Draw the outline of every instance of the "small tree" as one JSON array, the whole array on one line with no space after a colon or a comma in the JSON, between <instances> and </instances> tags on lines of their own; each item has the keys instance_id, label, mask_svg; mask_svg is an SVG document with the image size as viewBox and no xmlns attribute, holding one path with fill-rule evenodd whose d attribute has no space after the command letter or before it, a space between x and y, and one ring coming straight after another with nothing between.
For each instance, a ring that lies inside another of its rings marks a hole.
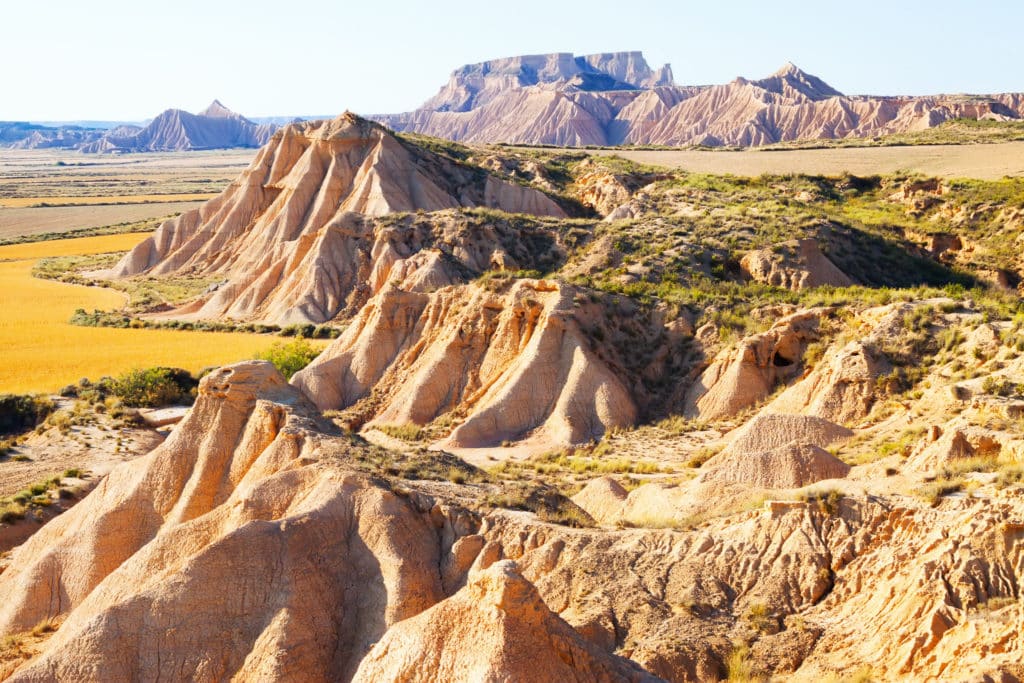
<instances>
[{"instance_id":1,"label":"small tree","mask_svg":"<svg viewBox=\"0 0 1024 683\"><path fill-rule=\"evenodd\" d=\"M289 381L294 374L308 365L319 355L319 351L302 336L290 342L286 343L278 342L274 344L266 351L258 355L257 358L271 362Z\"/></svg>"},{"instance_id":2,"label":"small tree","mask_svg":"<svg viewBox=\"0 0 1024 683\"><path fill-rule=\"evenodd\" d=\"M111 393L121 399L124 404L131 407L159 407L178 403L191 404L194 400L197 381L188 371L179 368L154 367L129 371L110 382L109 389Z\"/></svg>"}]
</instances>

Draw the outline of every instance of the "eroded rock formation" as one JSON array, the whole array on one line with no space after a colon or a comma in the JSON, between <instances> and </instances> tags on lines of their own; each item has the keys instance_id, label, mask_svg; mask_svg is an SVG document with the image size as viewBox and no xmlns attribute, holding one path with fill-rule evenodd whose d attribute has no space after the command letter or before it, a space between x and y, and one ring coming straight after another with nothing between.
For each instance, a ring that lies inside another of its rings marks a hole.
<instances>
[{"instance_id":1,"label":"eroded rock formation","mask_svg":"<svg viewBox=\"0 0 1024 683\"><path fill-rule=\"evenodd\" d=\"M808 343L817 338L817 327L822 310L811 310L785 317L777 322L766 332L745 338L734 347L726 349L719 353L688 391L685 402L686 414L707 419L715 419L734 414L759 402L769 396L778 384L795 375L800 368L803 351Z\"/></svg>"},{"instance_id":2,"label":"eroded rock formation","mask_svg":"<svg viewBox=\"0 0 1024 683\"><path fill-rule=\"evenodd\" d=\"M0 578L0 636L15 635L51 619L60 627L29 659L1 660L0 670L13 681L144 679L187 680L419 680L437 676L462 680L501 680L522 675L538 680L715 680L725 675L741 644L752 674L806 679L870 669L881 680L1020 676L1020 618L1015 586L1023 580L1020 489L986 489L985 497L951 499L934 508L909 498L850 495L831 502L784 500L672 529L574 529L542 522L527 512L469 510L493 484L406 481L371 475L375 455L366 444L337 432L267 363L251 362L222 368L203 379L196 406L165 442L148 455L120 466L89 496L16 549ZM790 443L825 444L850 432L817 417L764 415L735 436L725 455ZM606 483L576 497L583 506L623 499L623 489Z\"/></svg>"},{"instance_id":3,"label":"eroded rock formation","mask_svg":"<svg viewBox=\"0 0 1024 683\"><path fill-rule=\"evenodd\" d=\"M419 250L437 246L476 274L490 267L517 268L516 260L500 249L502 227L488 226L476 235L459 234L458 223L449 231L442 226L425 235L424 230L403 232L398 224L369 220L390 213L480 206L539 216L565 217L563 209L543 192L494 177L478 167L464 165L401 140L379 125L346 114L327 122L292 124L279 131L248 168L221 195L165 224L128 254L110 271L112 276L185 274L223 280L214 290L174 315L205 319L225 317L285 324L328 321L348 307L350 314L389 278L406 278L423 266L431 272L419 276L421 286L433 286L453 280L452 268L426 256L412 259ZM398 260L403 263L395 274L390 271Z\"/></svg>"},{"instance_id":4,"label":"eroded rock formation","mask_svg":"<svg viewBox=\"0 0 1024 683\"><path fill-rule=\"evenodd\" d=\"M476 448L529 438L559 446L599 438L608 428L632 425L638 414L637 400L626 378L592 350L591 338L584 331L586 311L577 310L576 289L553 281L518 280L503 294L478 285L447 288L430 295L387 288L365 306L343 335L292 380L323 409L352 408L356 422L425 425L444 415L456 416L457 424L444 443L451 448Z\"/></svg>"}]
</instances>

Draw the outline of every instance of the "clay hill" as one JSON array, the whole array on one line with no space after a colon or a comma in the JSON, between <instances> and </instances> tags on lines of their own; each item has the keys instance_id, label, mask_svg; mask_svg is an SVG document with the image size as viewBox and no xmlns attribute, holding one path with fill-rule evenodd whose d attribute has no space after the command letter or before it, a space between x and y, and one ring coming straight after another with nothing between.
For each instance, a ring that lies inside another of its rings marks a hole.
<instances>
[{"instance_id":1,"label":"clay hill","mask_svg":"<svg viewBox=\"0 0 1024 683\"><path fill-rule=\"evenodd\" d=\"M330 321L343 312L351 314L388 283L397 280L414 290L433 289L495 267L528 268L558 246L550 240L529 240L522 233L539 232L528 225L486 225L456 216L427 224L408 219L378 219L403 212L434 211L464 207L486 207L510 213L559 218L567 215L557 201L540 190L520 184L398 138L381 126L346 113L331 121L292 124L278 131L245 172L217 198L166 223L120 261L111 273L117 277L176 274L220 278L221 282L205 296L171 315L204 319L224 317L286 324Z\"/></svg>"},{"instance_id":2,"label":"clay hill","mask_svg":"<svg viewBox=\"0 0 1024 683\"><path fill-rule=\"evenodd\" d=\"M71 126L54 127L13 123L0 123L0 144L20 149L58 148L79 150L85 153L119 153L184 151L263 146L278 127L273 124L258 124L230 110L215 99L207 108L196 115L179 109L167 109L145 126L123 125L104 130Z\"/></svg>"},{"instance_id":3,"label":"clay hill","mask_svg":"<svg viewBox=\"0 0 1024 683\"><path fill-rule=\"evenodd\" d=\"M821 445L849 440L849 432L819 417L766 418L737 435L699 479L681 483L649 482L628 492L613 480L597 477L571 501L534 490L530 512L504 510L497 503L525 484L486 477L471 469L445 474L443 454L395 455L336 429L268 363L248 362L222 368L203 378L195 406L164 443L147 455L119 466L84 501L46 525L5 559L0 577L0 632L6 636L0 670L7 681L194 680L498 681L525 676L536 681L704 681L775 676L803 680L855 675L874 680L1020 680L1019 597L1022 514L1021 490L978 481L972 497L949 498L934 506L889 490L895 478L841 465ZM920 445L948 464L963 456L926 436ZM738 509L722 506L754 491L768 492L771 501ZM719 513L695 518L687 511L686 495ZM962 426L958 437L972 449L982 436L977 427ZM553 522L555 505L573 518L576 528ZM832 490L792 491L827 478ZM670 522L672 513L686 514L688 521Z\"/></svg>"},{"instance_id":4,"label":"clay hill","mask_svg":"<svg viewBox=\"0 0 1024 683\"><path fill-rule=\"evenodd\" d=\"M754 146L792 140L872 137L929 128L954 118L1007 120L1024 117L1023 95L891 97L847 96L790 63L762 80L737 79L729 84L712 86L676 86L669 65L653 71L638 51L577 57L564 53L499 59L463 67L452 73L448 83L419 109L403 114L376 117L392 128L466 142L540 144L563 146L605 145Z\"/></svg>"}]
</instances>

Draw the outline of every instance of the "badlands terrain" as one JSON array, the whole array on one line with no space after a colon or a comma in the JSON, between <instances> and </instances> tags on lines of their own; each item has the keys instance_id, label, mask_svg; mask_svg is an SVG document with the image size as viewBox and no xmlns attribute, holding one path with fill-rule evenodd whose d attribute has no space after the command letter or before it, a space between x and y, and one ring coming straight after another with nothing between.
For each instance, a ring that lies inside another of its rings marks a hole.
<instances>
[{"instance_id":1,"label":"badlands terrain","mask_svg":"<svg viewBox=\"0 0 1024 683\"><path fill-rule=\"evenodd\" d=\"M714 175L602 153L462 144L403 133L347 113L331 121L286 124L217 195L142 234L129 251L35 265L46 285L177 292L83 315L92 330L124 322L134 333L173 324L296 327L335 333L302 369L254 359L174 377L177 394L145 403L195 403L167 418L136 409L126 377L73 381L58 399L22 399L0 460L0 677L12 681L231 680L481 681L942 680L1014 681L1024 677L1024 607L1024 311L1020 303L1024 179L885 171ZM585 87L613 80L656 89L672 75L630 61L569 59L563 66ZM488 89L459 91L458 81L446 101L469 102ZM828 87L807 77L814 95Z\"/></svg>"}]
</instances>

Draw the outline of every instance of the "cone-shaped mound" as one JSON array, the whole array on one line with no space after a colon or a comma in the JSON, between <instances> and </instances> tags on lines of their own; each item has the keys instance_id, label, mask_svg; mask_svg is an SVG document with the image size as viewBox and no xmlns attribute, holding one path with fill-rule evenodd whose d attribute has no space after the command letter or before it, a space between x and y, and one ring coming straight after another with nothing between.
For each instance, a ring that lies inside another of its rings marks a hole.
<instances>
[{"instance_id":1,"label":"cone-shaped mound","mask_svg":"<svg viewBox=\"0 0 1024 683\"><path fill-rule=\"evenodd\" d=\"M629 661L609 654L583 638L545 605L537 589L518 572L513 561L504 560L470 574L468 585L455 595L424 612L391 628L366 656L355 676L353 682L401 681L412 683L442 680L452 682L509 681L511 672L520 672L531 681L556 683L566 681L660 681Z\"/></svg>"},{"instance_id":2,"label":"cone-shaped mound","mask_svg":"<svg viewBox=\"0 0 1024 683\"><path fill-rule=\"evenodd\" d=\"M122 465L76 507L44 527L15 551L12 564L0 577L0 634L20 633L45 620L64 620L40 657L19 669L10 680L344 680L350 678L361 657L391 624L417 614L443 598L440 573L442 540L430 516L344 465L345 449L359 448L342 437L330 437L313 408L269 363L249 362L223 368L203 378L194 409L163 444L148 455Z\"/></svg>"},{"instance_id":3,"label":"cone-shaped mound","mask_svg":"<svg viewBox=\"0 0 1024 683\"><path fill-rule=\"evenodd\" d=\"M737 483L765 489L782 489L799 488L824 480L844 477L849 473L850 467L821 447L796 441L770 450L757 453L745 453L734 451L720 458L716 458L713 465L701 477L703 481Z\"/></svg>"},{"instance_id":4,"label":"cone-shaped mound","mask_svg":"<svg viewBox=\"0 0 1024 683\"><path fill-rule=\"evenodd\" d=\"M375 241L364 217L419 210L430 211L463 207L488 207L507 212L557 217L566 216L558 204L544 193L497 178L478 167L457 162L396 137L384 127L347 113L331 121L295 123L279 130L242 175L213 200L166 223L122 259L109 274L117 278L138 275L183 275L222 279L215 291L181 313L203 318L258 319L270 323L325 322L338 313L351 291L365 282L366 252Z\"/></svg>"}]
</instances>

